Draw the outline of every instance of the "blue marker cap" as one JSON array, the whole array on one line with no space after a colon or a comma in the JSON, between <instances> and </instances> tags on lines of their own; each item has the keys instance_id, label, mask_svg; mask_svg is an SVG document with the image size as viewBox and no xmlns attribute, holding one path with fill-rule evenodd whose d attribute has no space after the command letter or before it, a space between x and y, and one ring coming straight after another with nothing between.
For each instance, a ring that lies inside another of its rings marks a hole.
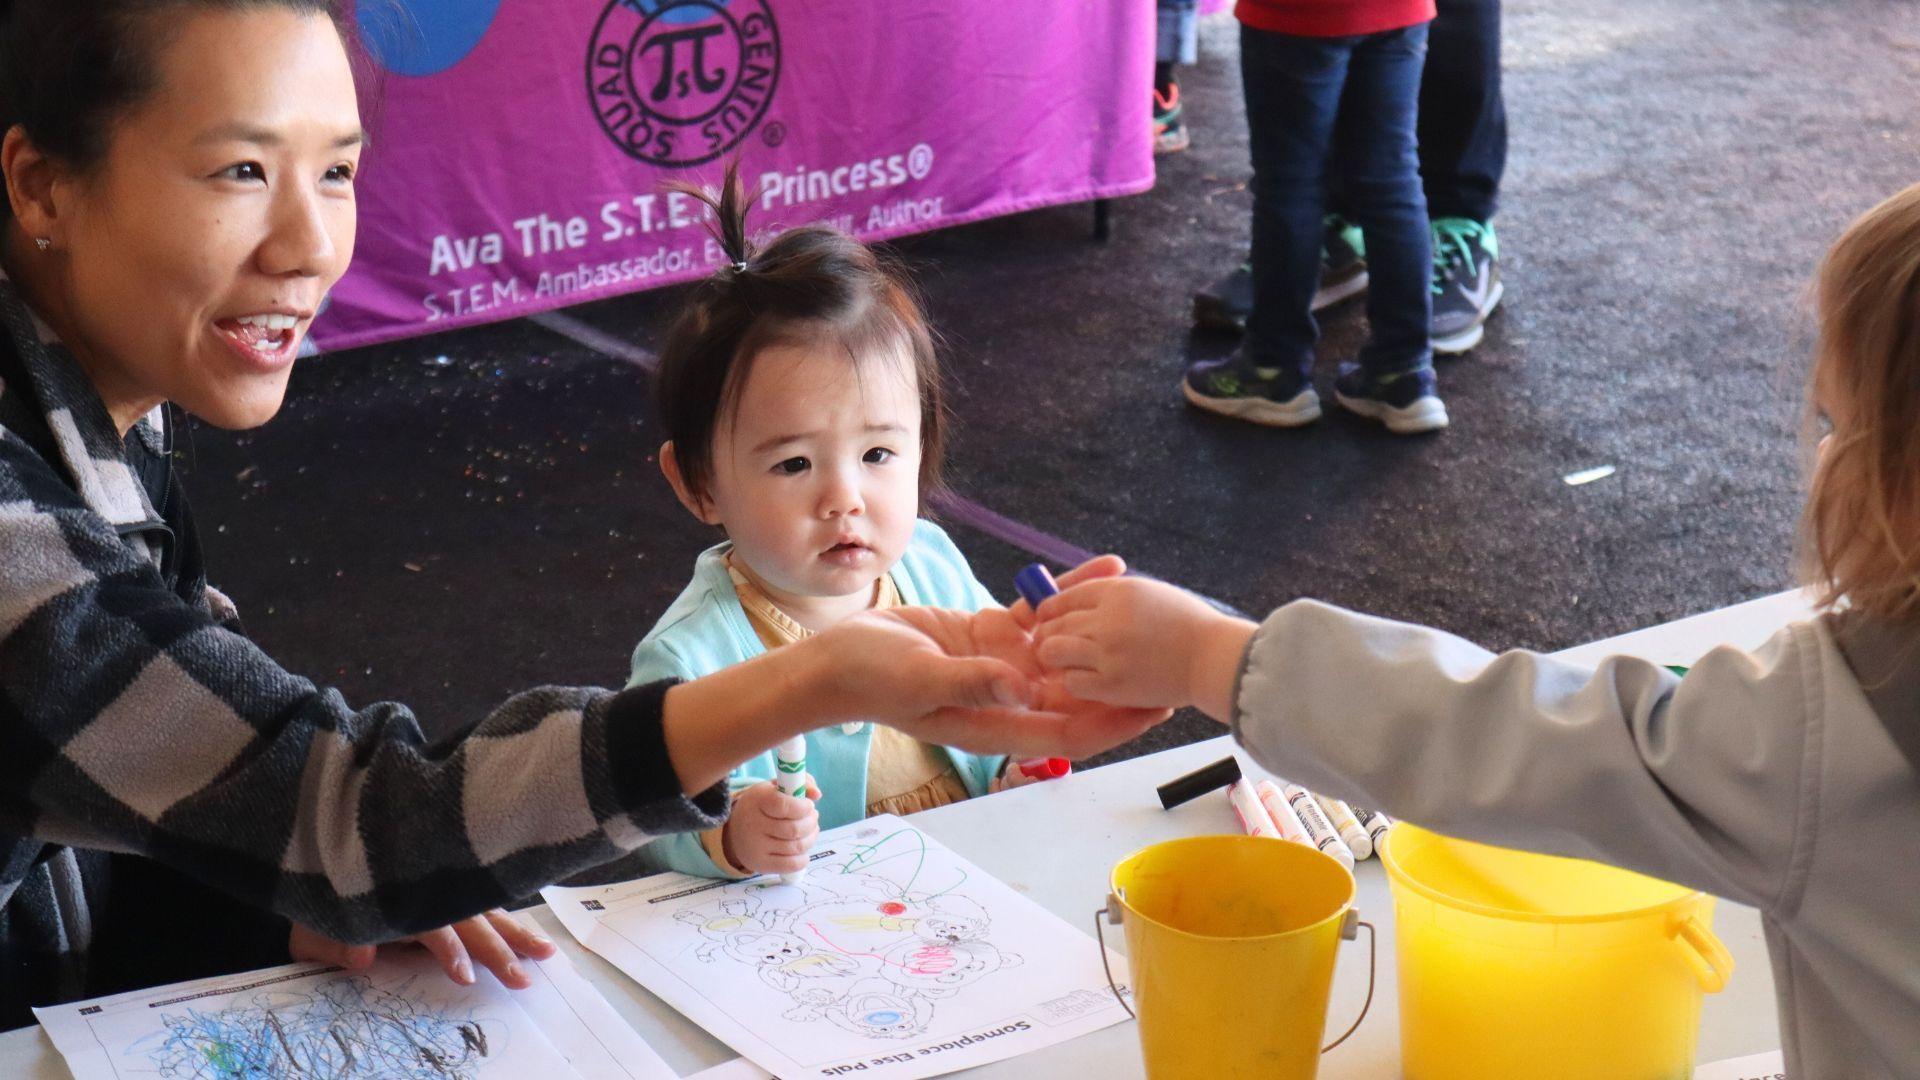
<instances>
[{"instance_id":1,"label":"blue marker cap","mask_svg":"<svg viewBox=\"0 0 1920 1080\"><path fill-rule=\"evenodd\" d=\"M1058 594L1059 590L1051 574L1043 564L1035 563L1027 566L1016 573L1014 581L1015 588L1031 607L1036 608L1047 598Z\"/></svg>"}]
</instances>

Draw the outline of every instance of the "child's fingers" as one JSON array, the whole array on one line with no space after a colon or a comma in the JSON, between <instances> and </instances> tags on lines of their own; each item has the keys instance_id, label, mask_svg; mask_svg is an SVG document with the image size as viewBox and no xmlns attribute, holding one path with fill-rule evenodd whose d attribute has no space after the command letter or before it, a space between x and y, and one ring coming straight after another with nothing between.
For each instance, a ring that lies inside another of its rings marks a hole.
<instances>
[{"instance_id":1,"label":"child's fingers","mask_svg":"<svg viewBox=\"0 0 1920 1080\"><path fill-rule=\"evenodd\" d=\"M807 822L796 820L769 820L761 831L762 835L775 842L787 842L800 840L816 829L813 825Z\"/></svg>"},{"instance_id":2,"label":"child's fingers","mask_svg":"<svg viewBox=\"0 0 1920 1080\"><path fill-rule=\"evenodd\" d=\"M1087 561L1061 575L1056 582L1063 591L1083 582L1104 578L1123 576L1127 571L1127 566L1123 559L1116 554L1103 554Z\"/></svg>"},{"instance_id":3,"label":"child's fingers","mask_svg":"<svg viewBox=\"0 0 1920 1080\"><path fill-rule=\"evenodd\" d=\"M1091 609L1099 604L1106 591L1103 587L1104 581L1094 581L1077 588L1067 589L1043 602L1036 611L1038 622L1043 624L1071 612Z\"/></svg>"},{"instance_id":4,"label":"child's fingers","mask_svg":"<svg viewBox=\"0 0 1920 1080\"><path fill-rule=\"evenodd\" d=\"M1034 632L1034 640L1038 643L1060 636L1091 638L1095 636L1092 631L1099 627L1100 614L1089 609L1069 612L1041 623Z\"/></svg>"},{"instance_id":5,"label":"child's fingers","mask_svg":"<svg viewBox=\"0 0 1920 1080\"><path fill-rule=\"evenodd\" d=\"M767 800L761 810L764 817L777 821L798 821L812 817L817 819L818 811L811 799L783 795L778 798Z\"/></svg>"},{"instance_id":6,"label":"child's fingers","mask_svg":"<svg viewBox=\"0 0 1920 1080\"><path fill-rule=\"evenodd\" d=\"M549 959L558 951L554 942L539 931L528 921L499 909L494 909L483 916L518 955L538 960Z\"/></svg>"},{"instance_id":7,"label":"child's fingers","mask_svg":"<svg viewBox=\"0 0 1920 1080\"><path fill-rule=\"evenodd\" d=\"M1101 578L1123 576L1127 569L1124 560L1116 555L1108 554L1095 557L1064 573L1055 580L1059 588L1066 589L1080 583ZM1022 630L1031 630L1038 617L1023 597L1007 609L1008 613Z\"/></svg>"},{"instance_id":8,"label":"child's fingers","mask_svg":"<svg viewBox=\"0 0 1920 1080\"><path fill-rule=\"evenodd\" d=\"M1116 688L1109 677L1099 672L1087 670L1072 670L1064 673L1061 679L1061 685L1070 694L1083 701L1099 703L1112 701L1116 694ZM1126 710L1127 714L1121 722L1134 722L1144 718L1132 715L1135 710Z\"/></svg>"},{"instance_id":9,"label":"child's fingers","mask_svg":"<svg viewBox=\"0 0 1920 1080\"><path fill-rule=\"evenodd\" d=\"M810 777L807 784L806 794L807 798L816 801L822 797L822 791Z\"/></svg>"},{"instance_id":10,"label":"child's fingers","mask_svg":"<svg viewBox=\"0 0 1920 1080\"><path fill-rule=\"evenodd\" d=\"M1065 671L1070 675L1078 671L1086 671L1097 667L1100 659L1100 648L1088 638L1074 636L1054 636L1040 643L1036 650L1036 654L1043 665L1055 671Z\"/></svg>"},{"instance_id":11,"label":"child's fingers","mask_svg":"<svg viewBox=\"0 0 1920 1080\"><path fill-rule=\"evenodd\" d=\"M414 936L414 940L425 948L440 961L443 968L454 981L461 985L474 985L475 979L471 959L459 937L451 927L445 927Z\"/></svg>"},{"instance_id":12,"label":"child's fingers","mask_svg":"<svg viewBox=\"0 0 1920 1080\"><path fill-rule=\"evenodd\" d=\"M474 917L456 924L455 931L473 961L489 970L505 985L513 989L525 989L531 985L531 979L519 964L514 950L488 918Z\"/></svg>"}]
</instances>

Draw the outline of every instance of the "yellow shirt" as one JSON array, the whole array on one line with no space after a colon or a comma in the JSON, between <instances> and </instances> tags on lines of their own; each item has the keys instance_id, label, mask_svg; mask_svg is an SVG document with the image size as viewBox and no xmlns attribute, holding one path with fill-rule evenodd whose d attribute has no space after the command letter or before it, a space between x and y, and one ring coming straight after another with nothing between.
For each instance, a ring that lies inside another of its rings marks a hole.
<instances>
[{"instance_id":1,"label":"yellow shirt","mask_svg":"<svg viewBox=\"0 0 1920 1080\"><path fill-rule=\"evenodd\" d=\"M879 723L873 728L868 760L866 813L903 815L967 799L970 794L943 749ZM745 614L762 643L769 651L808 638L814 633L793 620L735 566L729 554L727 566ZM746 876L725 858L721 828L702 833L703 846L716 865L737 876ZM890 575L883 575L877 582L871 609L882 610L900 605L901 597Z\"/></svg>"}]
</instances>

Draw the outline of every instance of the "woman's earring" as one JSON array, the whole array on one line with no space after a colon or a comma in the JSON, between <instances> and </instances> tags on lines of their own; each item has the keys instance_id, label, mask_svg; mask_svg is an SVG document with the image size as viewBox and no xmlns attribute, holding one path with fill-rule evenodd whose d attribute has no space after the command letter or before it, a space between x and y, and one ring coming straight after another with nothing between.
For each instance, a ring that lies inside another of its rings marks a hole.
<instances>
[{"instance_id":1,"label":"woman's earring","mask_svg":"<svg viewBox=\"0 0 1920 1080\"><path fill-rule=\"evenodd\" d=\"M34 239L37 247L41 252L45 252L51 249L53 243L49 238L43 237L38 237Z\"/></svg>"}]
</instances>

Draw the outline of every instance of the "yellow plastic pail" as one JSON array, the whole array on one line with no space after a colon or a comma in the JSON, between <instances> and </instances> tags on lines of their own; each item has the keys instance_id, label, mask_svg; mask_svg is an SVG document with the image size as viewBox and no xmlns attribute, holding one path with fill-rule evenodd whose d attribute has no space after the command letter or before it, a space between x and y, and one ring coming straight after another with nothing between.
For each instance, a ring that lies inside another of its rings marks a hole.
<instances>
[{"instance_id":1,"label":"yellow plastic pail","mask_svg":"<svg viewBox=\"0 0 1920 1080\"><path fill-rule=\"evenodd\" d=\"M1155 1080L1244 1077L1309 1080L1316 1074L1338 944L1355 933L1354 882L1349 872L1318 850L1269 838L1224 835L1187 838L1153 845L1123 859L1112 871L1107 921L1123 923L1147 1075Z\"/></svg>"},{"instance_id":2,"label":"yellow plastic pail","mask_svg":"<svg viewBox=\"0 0 1920 1080\"><path fill-rule=\"evenodd\" d=\"M1525 853L1455 840L1399 822L1386 839L1382 856L1394 894L1404 1078L1413 1080L1688 1080L1692 1075L1702 993L1720 991L1732 972L1732 958L1711 930L1714 900L1701 892L1592 862Z\"/></svg>"}]
</instances>

